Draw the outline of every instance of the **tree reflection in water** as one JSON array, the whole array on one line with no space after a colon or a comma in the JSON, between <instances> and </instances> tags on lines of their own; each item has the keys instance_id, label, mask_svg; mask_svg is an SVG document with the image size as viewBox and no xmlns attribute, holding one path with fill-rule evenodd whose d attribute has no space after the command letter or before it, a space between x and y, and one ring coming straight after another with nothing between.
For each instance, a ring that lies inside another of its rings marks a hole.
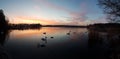
<instances>
[{"instance_id":1,"label":"tree reflection in water","mask_svg":"<svg viewBox=\"0 0 120 59\"><path fill-rule=\"evenodd\" d=\"M93 29L89 29L89 35L88 33L89 38L88 42L89 50L88 48L89 52L90 57L100 59L98 58L103 59L119 59L120 57L120 31L119 30L114 28L115 29L110 28L108 29L106 30L108 31L101 30L103 29L97 30Z\"/></svg>"},{"instance_id":2,"label":"tree reflection in water","mask_svg":"<svg viewBox=\"0 0 120 59\"><path fill-rule=\"evenodd\" d=\"M7 52L4 47L4 45L6 41L9 36L9 31L7 30L0 30L0 59L10 59L10 58Z\"/></svg>"}]
</instances>

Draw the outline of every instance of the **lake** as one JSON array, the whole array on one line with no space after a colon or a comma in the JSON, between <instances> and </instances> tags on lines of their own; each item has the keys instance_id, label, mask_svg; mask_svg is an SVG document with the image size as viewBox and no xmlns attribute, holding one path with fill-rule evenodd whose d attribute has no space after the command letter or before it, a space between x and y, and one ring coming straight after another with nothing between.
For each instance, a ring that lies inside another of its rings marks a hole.
<instances>
[{"instance_id":1,"label":"lake","mask_svg":"<svg viewBox=\"0 0 120 59\"><path fill-rule=\"evenodd\" d=\"M118 32L111 31L109 32L105 32L99 31L89 30L86 28L74 28L66 27L68 28L62 27L43 27L39 29L17 30L9 30L5 32L1 32L0 37L0 57L1 55L0 59L35 59L70 59L68 58L77 59L81 58L83 59L87 58L91 59L98 59L105 58L103 59L112 58L119 58L120 52L120 33Z\"/></svg>"}]
</instances>

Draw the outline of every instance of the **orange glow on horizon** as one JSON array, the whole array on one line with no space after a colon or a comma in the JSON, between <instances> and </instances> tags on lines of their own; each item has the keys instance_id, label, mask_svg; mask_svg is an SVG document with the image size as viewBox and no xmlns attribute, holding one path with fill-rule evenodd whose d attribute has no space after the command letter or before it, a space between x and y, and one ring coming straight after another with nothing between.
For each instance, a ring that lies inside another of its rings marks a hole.
<instances>
[{"instance_id":1,"label":"orange glow on horizon","mask_svg":"<svg viewBox=\"0 0 120 59\"><path fill-rule=\"evenodd\" d=\"M28 24L39 23L43 25L53 25L62 24L60 22L52 20L40 18L34 17L24 17L18 16L20 17L13 17L15 18L11 21L9 22L15 24L27 23Z\"/></svg>"},{"instance_id":2,"label":"orange glow on horizon","mask_svg":"<svg viewBox=\"0 0 120 59\"><path fill-rule=\"evenodd\" d=\"M66 21L59 21L51 19L47 19L46 17L46 19L41 17L31 17L21 16L17 16L10 19L14 19L9 21L11 22L8 23L17 24L38 24L38 23L42 25L85 25L89 23L90 22L84 22L70 21L66 22L68 21L64 22Z\"/></svg>"}]
</instances>

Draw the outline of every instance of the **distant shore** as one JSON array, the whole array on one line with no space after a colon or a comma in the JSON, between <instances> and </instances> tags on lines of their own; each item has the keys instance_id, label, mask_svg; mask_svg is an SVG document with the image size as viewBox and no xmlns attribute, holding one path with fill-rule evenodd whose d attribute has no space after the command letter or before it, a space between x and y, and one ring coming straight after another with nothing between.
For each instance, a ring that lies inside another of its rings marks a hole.
<instances>
[{"instance_id":1,"label":"distant shore","mask_svg":"<svg viewBox=\"0 0 120 59\"><path fill-rule=\"evenodd\" d=\"M86 28L88 26L84 26L72 25L42 25L42 27L77 27L82 28Z\"/></svg>"},{"instance_id":2,"label":"distant shore","mask_svg":"<svg viewBox=\"0 0 120 59\"><path fill-rule=\"evenodd\" d=\"M87 26L83 26L73 25L47 25L35 24L9 24L8 27L8 29L16 29L20 30L31 29L40 29L42 27L65 27L78 28L87 28Z\"/></svg>"},{"instance_id":3,"label":"distant shore","mask_svg":"<svg viewBox=\"0 0 120 59\"><path fill-rule=\"evenodd\" d=\"M77 25L48 25L34 24L9 24L9 29L38 29L42 27L65 27L78 28L82 28L93 29L97 30L100 29L104 29L104 30L108 28L114 29L112 28L116 29L115 28L119 29L118 28L120 29L120 24L118 23L98 23L96 24L91 24L87 26Z\"/></svg>"}]
</instances>

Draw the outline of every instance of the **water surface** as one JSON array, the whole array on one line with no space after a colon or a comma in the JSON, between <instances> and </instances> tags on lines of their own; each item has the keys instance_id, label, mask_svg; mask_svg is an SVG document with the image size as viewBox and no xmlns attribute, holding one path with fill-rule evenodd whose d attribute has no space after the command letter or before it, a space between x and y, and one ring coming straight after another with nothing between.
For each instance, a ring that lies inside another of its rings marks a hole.
<instances>
[{"instance_id":1,"label":"water surface","mask_svg":"<svg viewBox=\"0 0 120 59\"><path fill-rule=\"evenodd\" d=\"M10 58L13 59L66 59L71 58L75 59L80 58L86 59L84 58L96 58L94 59L103 58L110 58L108 57L115 53L113 50L117 48L112 47L112 51L111 49L111 45L113 45L110 40L107 39L112 38L110 37L114 36L113 38L117 40L118 39L120 34L112 32L114 34L108 35L111 33L104 32L100 32L89 30L86 28L73 28L55 27L43 27L39 29L20 30L11 30L4 34L5 35L1 34L0 38L3 39L0 41L1 45L0 44L1 49L0 50L4 50L5 51L3 55L5 54L5 58L6 56L10 59ZM119 44L117 44L118 46L116 47L119 47ZM118 43L117 41L116 43ZM110 55L109 54L110 52Z\"/></svg>"}]
</instances>

